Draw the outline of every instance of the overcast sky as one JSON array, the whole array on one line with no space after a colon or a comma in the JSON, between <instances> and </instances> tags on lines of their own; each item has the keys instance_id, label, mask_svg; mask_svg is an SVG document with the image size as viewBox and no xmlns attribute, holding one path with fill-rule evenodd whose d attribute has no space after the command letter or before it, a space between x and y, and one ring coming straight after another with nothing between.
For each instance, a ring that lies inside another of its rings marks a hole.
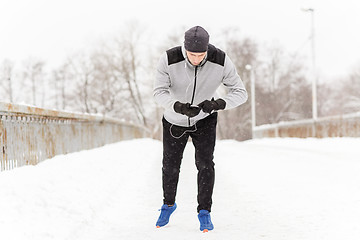
<instances>
[{"instance_id":1,"label":"overcast sky","mask_svg":"<svg viewBox=\"0 0 360 240\"><path fill-rule=\"evenodd\" d=\"M137 19L152 31L153 35L164 36L178 28L183 27L189 28L195 25L201 25L209 31L211 38L215 43L221 30L230 27L237 27L244 36L252 37L261 43L265 42L269 43L276 42L287 50L310 56L310 41L305 44L310 35L311 20L311 13L302 11L301 8L315 8L315 31L316 63L319 73L323 76L330 76L345 75L356 66L360 66L360 1L356 0L260 0L220 0L216 1L206 0L184 0L180 1L160 0L10 0L0 0L0 62L7 57L18 63L30 56L41 58L51 65L55 65L62 62L65 57L75 51L88 47L96 41L112 36L124 26L124 22Z\"/></svg>"}]
</instances>

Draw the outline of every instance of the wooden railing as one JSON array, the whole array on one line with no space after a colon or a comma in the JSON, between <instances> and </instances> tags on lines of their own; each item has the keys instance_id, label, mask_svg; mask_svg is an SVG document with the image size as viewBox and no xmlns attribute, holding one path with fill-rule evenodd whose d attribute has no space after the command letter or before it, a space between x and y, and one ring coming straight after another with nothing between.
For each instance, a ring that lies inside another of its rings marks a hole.
<instances>
[{"instance_id":1,"label":"wooden railing","mask_svg":"<svg viewBox=\"0 0 360 240\"><path fill-rule=\"evenodd\" d=\"M59 154L64 154L77 151L94 148L119 141L129 139L146 137L150 136L145 128L110 118L105 118L95 115L82 114L50 110L34 107L0 102L0 170L6 170L25 165L34 165L44 160Z\"/></svg>"},{"instance_id":2,"label":"wooden railing","mask_svg":"<svg viewBox=\"0 0 360 240\"><path fill-rule=\"evenodd\" d=\"M318 138L333 137L360 137L360 112L356 113L338 116L319 118L315 120L310 119L298 121L281 122L276 124L272 124L259 126L255 127L253 134L253 138L276 137L297 137L301 138L314 137Z\"/></svg>"}]
</instances>

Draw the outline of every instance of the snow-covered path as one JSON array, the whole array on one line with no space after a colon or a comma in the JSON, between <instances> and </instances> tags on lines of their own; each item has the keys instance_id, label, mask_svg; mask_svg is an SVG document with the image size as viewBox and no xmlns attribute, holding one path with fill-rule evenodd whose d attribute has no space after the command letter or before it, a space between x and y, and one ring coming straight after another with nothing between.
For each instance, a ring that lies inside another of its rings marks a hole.
<instances>
[{"instance_id":1,"label":"snow-covered path","mask_svg":"<svg viewBox=\"0 0 360 240\"><path fill-rule=\"evenodd\" d=\"M247 239L295 240L304 239L315 240L360 239L360 153L360 138L335 138L333 139L266 139L243 142L229 141L218 141L215 154L216 180L213 200L212 219L215 226L214 231L204 234L199 231L196 209L196 171L193 158L194 154L193 145L189 143L185 151L178 189L177 202L178 206L168 226L159 229L154 228L162 202L161 177L161 165L162 147L161 142L149 139L126 141L91 150L55 157L36 166L28 166L0 173L0 239L31 239L38 240L57 239L61 240L124 239Z\"/></svg>"}]
</instances>

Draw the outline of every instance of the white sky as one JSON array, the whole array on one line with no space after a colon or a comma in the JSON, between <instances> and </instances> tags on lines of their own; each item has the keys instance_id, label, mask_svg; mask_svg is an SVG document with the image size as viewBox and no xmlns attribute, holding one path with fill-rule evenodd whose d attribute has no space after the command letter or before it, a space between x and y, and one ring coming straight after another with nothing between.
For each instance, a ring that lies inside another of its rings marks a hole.
<instances>
[{"instance_id":1,"label":"white sky","mask_svg":"<svg viewBox=\"0 0 360 240\"><path fill-rule=\"evenodd\" d=\"M65 57L73 52L90 46L100 39L112 36L123 27L126 21L137 19L151 30L154 36L165 36L178 28L184 27L188 28L197 25L201 25L209 31L212 43L217 41L220 31L228 27L238 27L243 35L252 37L261 43L265 42L269 43L276 42L285 47L286 50L294 52L300 48L300 53L310 56L310 40L304 45L310 34L311 18L310 13L303 12L300 8L315 8L315 27L316 63L319 73L323 76L332 77L338 75L345 75L356 66L360 66L360 13L360 0L312 0L245 0L223 0L219 1L199 0L184 0L180 1L160 0L132 0L128 1L112 0L0 0L0 62L5 58L9 58L18 63L30 56L41 58L51 65L61 63Z\"/></svg>"}]
</instances>

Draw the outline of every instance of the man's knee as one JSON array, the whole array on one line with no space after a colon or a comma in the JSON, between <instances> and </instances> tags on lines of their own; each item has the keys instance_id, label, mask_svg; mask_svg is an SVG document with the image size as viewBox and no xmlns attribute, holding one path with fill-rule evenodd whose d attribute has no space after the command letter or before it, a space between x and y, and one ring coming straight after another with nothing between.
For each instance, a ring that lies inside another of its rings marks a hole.
<instances>
[{"instance_id":1,"label":"man's knee","mask_svg":"<svg viewBox=\"0 0 360 240\"><path fill-rule=\"evenodd\" d=\"M201 170L205 170L212 171L214 170L214 166L215 164L212 159L213 158L210 158L206 160L201 159L197 159L195 163L196 163L196 166L199 171Z\"/></svg>"},{"instance_id":2,"label":"man's knee","mask_svg":"<svg viewBox=\"0 0 360 240\"><path fill-rule=\"evenodd\" d=\"M180 171L180 167L172 166L163 166L162 170L164 174L169 175L178 175Z\"/></svg>"}]
</instances>

